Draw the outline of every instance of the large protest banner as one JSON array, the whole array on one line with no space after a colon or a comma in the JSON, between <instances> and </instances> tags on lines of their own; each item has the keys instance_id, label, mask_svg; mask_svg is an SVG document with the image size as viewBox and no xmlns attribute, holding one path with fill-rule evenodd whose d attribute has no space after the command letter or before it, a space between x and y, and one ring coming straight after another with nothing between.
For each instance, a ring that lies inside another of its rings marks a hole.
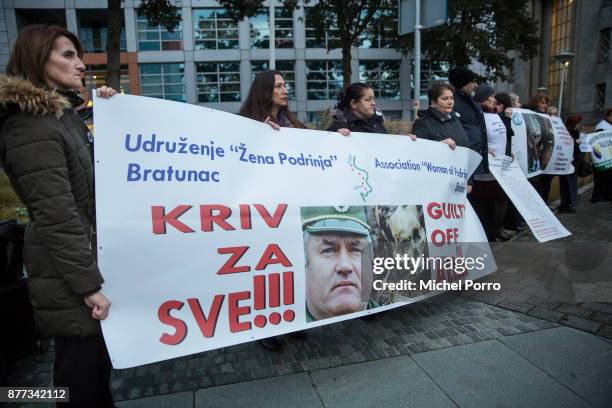
<instances>
[{"instance_id":1,"label":"large protest banner","mask_svg":"<svg viewBox=\"0 0 612 408\"><path fill-rule=\"evenodd\" d=\"M525 109L513 109L512 121L512 127L514 134L512 141L512 152L524 174L530 177L540 174L552 174L556 175L571 174L574 170L572 165L573 151L573 140L560 118L538 113Z\"/></svg>"},{"instance_id":2,"label":"large protest banner","mask_svg":"<svg viewBox=\"0 0 612 408\"><path fill-rule=\"evenodd\" d=\"M560 222L555 216L532 185L528 182L519 166L518 162L510 157L501 155L493 156L489 154L489 169L527 223L536 239L540 242L544 242L564 237L571 234Z\"/></svg>"},{"instance_id":3,"label":"large protest banner","mask_svg":"<svg viewBox=\"0 0 612 408\"><path fill-rule=\"evenodd\" d=\"M284 128L276 132L268 125L227 113L193 105L119 94L108 100L95 100L96 202L99 264L106 281L103 290L112 302L110 317L102 323L104 334L115 369L135 366L348 319L418 301L450 287L436 283L463 284L493 271L495 267L482 227L465 197L467 179L482 158L471 150L459 148L452 152L445 144L399 136L353 133L349 138L330 132ZM429 262L433 256L444 256L444 264Z\"/></svg>"},{"instance_id":4,"label":"large protest banner","mask_svg":"<svg viewBox=\"0 0 612 408\"><path fill-rule=\"evenodd\" d=\"M591 154L591 158L593 165L595 171L603 171L612 168L612 131L600 131L602 132L597 132L586 135L586 140L588 144L588 150Z\"/></svg>"}]
</instances>

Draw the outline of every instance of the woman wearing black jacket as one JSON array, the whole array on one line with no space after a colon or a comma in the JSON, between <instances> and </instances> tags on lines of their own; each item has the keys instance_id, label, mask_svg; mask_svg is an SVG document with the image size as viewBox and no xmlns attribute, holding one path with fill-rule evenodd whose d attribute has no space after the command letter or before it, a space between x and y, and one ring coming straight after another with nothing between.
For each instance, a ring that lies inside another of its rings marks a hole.
<instances>
[{"instance_id":1,"label":"woman wearing black jacket","mask_svg":"<svg viewBox=\"0 0 612 408\"><path fill-rule=\"evenodd\" d=\"M444 83L434 83L428 91L428 97L430 106L425 112L419 112L419 118L417 118L413 125L412 131L417 137L441 142L449 145L453 150L455 146L469 147L468 137L458 118L457 113L453 113L454 103L453 89L451 85Z\"/></svg>"},{"instance_id":2,"label":"woman wearing black jacket","mask_svg":"<svg viewBox=\"0 0 612 408\"><path fill-rule=\"evenodd\" d=\"M245 101L242 105L240 111L240 115L251 119L269 124L273 129L278 130L283 127L298 128L305 129L305 125L288 109L288 94L285 80L280 71L272 70L266 70L257 74L252 82L250 90ZM259 344L265 349L273 351L282 351L282 343L277 336L273 336L259 340ZM292 337L306 338L306 331L291 332Z\"/></svg>"},{"instance_id":3,"label":"woman wearing black jacket","mask_svg":"<svg viewBox=\"0 0 612 408\"><path fill-rule=\"evenodd\" d=\"M339 94L337 104L331 113L333 121L327 130L341 133L347 137L351 132L379 133L386 134L387 131L384 125L384 117L381 111L376 108L373 89L368 85L363 83L353 83L343 92Z\"/></svg>"},{"instance_id":4,"label":"woman wearing black jacket","mask_svg":"<svg viewBox=\"0 0 612 408\"><path fill-rule=\"evenodd\" d=\"M103 278L96 261L93 137L74 109L84 102L74 90L81 88L85 66L81 60L83 52L78 38L72 33L60 27L45 25L32 25L21 29L7 66L7 76L0 75L0 160L14 190L27 208L30 219L25 231L24 262L28 275L28 288L37 327L42 337L55 337L54 387L70 387L70 400L65 407L113 407L114 403L109 385L112 366L99 323L108 316L111 303L102 292ZM117 92L109 88L97 89L98 96L109 97Z\"/></svg>"}]
</instances>

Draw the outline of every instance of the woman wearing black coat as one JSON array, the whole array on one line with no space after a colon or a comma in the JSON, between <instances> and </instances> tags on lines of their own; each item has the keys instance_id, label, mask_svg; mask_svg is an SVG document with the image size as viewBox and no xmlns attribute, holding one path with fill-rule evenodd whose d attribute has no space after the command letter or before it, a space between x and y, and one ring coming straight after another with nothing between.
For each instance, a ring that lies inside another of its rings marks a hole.
<instances>
[{"instance_id":1,"label":"woman wearing black coat","mask_svg":"<svg viewBox=\"0 0 612 408\"><path fill-rule=\"evenodd\" d=\"M28 276L28 288L37 327L43 337L55 337L54 387L69 387L70 397L67 407L114 407L109 385L111 364L99 323L109 315L110 302L102 292L103 279L96 259L93 146L93 137L74 109L85 102L74 92L81 87L85 66L82 61L82 48L77 37L63 28L46 25L32 25L22 29L14 46L7 68L7 76L0 76L0 160L13 188L27 208L30 220L25 232L24 261ZM97 93L102 97L111 97L116 91L103 86Z\"/></svg>"},{"instance_id":2,"label":"woman wearing black coat","mask_svg":"<svg viewBox=\"0 0 612 408\"><path fill-rule=\"evenodd\" d=\"M368 85L363 83L353 83L343 92L339 93L337 104L331 113L333 121L327 130L341 133L347 137L351 132L380 133L386 134L387 131L384 125L384 117L381 111L376 108L373 89Z\"/></svg>"},{"instance_id":3,"label":"woman wearing black coat","mask_svg":"<svg viewBox=\"0 0 612 408\"><path fill-rule=\"evenodd\" d=\"M428 92L430 106L425 112L419 112L419 118L417 118L413 125L412 131L417 137L442 142L449 145L452 149L456 146L469 147L468 137L458 118L457 113L453 113L454 103L453 89L451 85L444 83L436 83L431 86Z\"/></svg>"}]
</instances>

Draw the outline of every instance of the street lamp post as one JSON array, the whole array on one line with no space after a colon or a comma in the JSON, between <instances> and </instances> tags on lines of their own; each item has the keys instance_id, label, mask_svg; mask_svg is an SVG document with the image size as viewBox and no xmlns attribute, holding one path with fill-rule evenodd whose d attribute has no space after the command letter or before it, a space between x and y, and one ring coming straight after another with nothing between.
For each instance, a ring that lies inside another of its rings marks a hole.
<instances>
[{"instance_id":1,"label":"street lamp post","mask_svg":"<svg viewBox=\"0 0 612 408\"><path fill-rule=\"evenodd\" d=\"M569 66L569 62L576 56L573 52L565 51L558 54L553 58L562 65L561 76L560 89L558 103L557 107L559 116L561 115L562 104L565 72L566 68Z\"/></svg>"}]
</instances>

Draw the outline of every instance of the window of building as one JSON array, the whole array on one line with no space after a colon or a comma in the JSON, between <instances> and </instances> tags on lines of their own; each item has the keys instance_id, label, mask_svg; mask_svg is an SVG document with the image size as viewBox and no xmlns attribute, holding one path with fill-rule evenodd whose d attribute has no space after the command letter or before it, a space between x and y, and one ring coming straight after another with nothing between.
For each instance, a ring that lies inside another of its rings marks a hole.
<instances>
[{"instance_id":1,"label":"window of building","mask_svg":"<svg viewBox=\"0 0 612 408\"><path fill-rule=\"evenodd\" d=\"M283 7L275 7L275 48L293 48L294 44L293 21L293 15L291 11ZM252 49L269 48L269 38L270 34L269 19L269 8L259 10L258 14L250 18L251 42Z\"/></svg>"},{"instance_id":2,"label":"window of building","mask_svg":"<svg viewBox=\"0 0 612 408\"><path fill-rule=\"evenodd\" d=\"M377 12L375 18L378 23L376 26L372 26L363 31L360 37L359 46L363 48L396 48L398 45L398 24L397 7L392 8L381 13L382 12ZM366 13L364 10L362 14Z\"/></svg>"},{"instance_id":3,"label":"window of building","mask_svg":"<svg viewBox=\"0 0 612 408\"><path fill-rule=\"evenodd\" d=\"M609 27L600 31L599 44L597 55L597 63L604 63L608 61L609 56L610 44L610 40L611 28Z\"/></svg>"},{"instance_id":4,"label":"window of building","mask_svg":"<svg viewBox=\"0 0 612 408\"><path fill-rule=\"evenodd\" d=\"M342 89L343 79L342 62L337 60L311 60L306 62L307 99L312 100L325 100L336 99L337 95Z\"/></svg>"},{"instance_id":5,"label":"window of building","mask_svg":"<svg viewBox=\"0 0 612 408\"><path fill-rule=\"evenodd\" d=\"M168 32L164 26L150 26L148 21L143 15L137 15L138 49L140 51L155 51L180 50L183 48L182 43L182 27L180 22L173 32Z\"/></svg>"},{"instance_id":6,"label":"window of building","mask_svg":"<svg viewBox=\"0 0 612 408\"><path fill-rule=\"evenodd\" d=\"M310 111L308 112L307 113L307 123L312 125L316 129L320 129L325 123L327 119L325 111Z\"/></svg>"},{"instance_id":7,"label":"window of building","mask_svg":"<svg viewBox=\"0 0 612 408\"><path fill-rule=\"evenodd\" d=\"M107 45L108 25L108 11L105 9L77 9L78 35L83 47L84 52L89 53L105 53ZM127 49L126 45L125 26L124 21L122 16L120 43L120 50L124 53Z\"/></svg>"},{"instance_id":8,"label":"window of building","mask_svg":"<svg viewBox=\"0 0 612 408\"><path fill-rule=\"evenodd\" d=\"M65 9L16 9L15 11L17 27L20 30L27 25L38 24L45 24L56 25L65 28L67 27L66 22L66 13Z\"/></svg>"},{"instance_id":9,"label":"window of building","mask_svg":"<svg viewBox=\"0 0 612 408\"><path fill-rule=\"evenodd\" d=\"M359 66L359 81L366 83L372 87L376 98L395 99L399 99L400 95L400 60L374 60L372 61L360 61Z\"/></svg>"},{"instance_id":10,"label":"window of building","mask_svg":"<svg viewBox=\"0 0 612 408\"><path fill-rule=\"evenodd\" d=\"M428 90L434 82L448 82L448 76L449 64L445 62L426 60L421 60L421 80L420 85L421 95L427 95ZM412 59L411 64L411 89L414 90L414 62ZM413 94L412 90L410 94Z\"/></svg>"},{"instance_id":11,"label":"window of building","mask_svg":"<svg viewBox=\"0 0 612 408\"><path fill-rule=\"evenodd\" d=\"M186 102L184 71L184 63L166 63L164 64L140 64L140 73L141 95L170 100Z\"/></svg>"},{"instance_id":12,"label":"window of building","mask_svg":"<svg viewBox=\"0 0 612 408\"><path fill-rule=\"evenodd\" d=\"M553 0L551 19L551 35L550 52L549 56L550 60L548 72L548 95L553 105L559 98L562 64L556 61L554 57L562 52L571 51L571 32L572 18L573 0ZM569 75L566 69L564 80L564 99L568 97L570 90L567 85Z\"/></svg>"},{"instance_id":13,"label":"window of building","mask_svg":"<svg viewBox=\"0 0 612 408\"><path fill-rule=\"evenodd\" d=\"M227 10L220 8L212 9L193 9L193 16L194 40L196 50L217 49L235 49L239 48L239 39L238 24L228 17Z\"/></svg>"},{"instance_id":14,"label":"window of building","mask_svg":"<svg viewBox=\"0 0 612 408\"><path fill-rule=\"evenodd\" d=\"M198 103L238 102L241 100L240 89L240 61L234 61L232 62L196 62L196 80L198 91Z\"/></svg>"},{"instance_id":15,"label":"window of building","mask_svg":"<svg viewBox=\"0 0 612 408\"><path fill-rule=\"evenodd\" d=\"M322 39L317 39L316 31L312 22L314 18L312 11L312 7L305 7L305 26L306 48L336 48L340 46L340 37L338 29L330 27L323 35ZM337 25L333 26L337 28Z\"/></svg>"},{"instance_id":16,"label":"window of building","mask_svg":"<svg viewBox=\"0 0 612 408\"><path fill-rule=\"evenodd\" d=\"M107 84L107 65L87 65L85 73L86 89L94 89ZM130 93L128 66L126 65L120 65L121 72L120 79L120 87L119 91L122 93Z\"/></svg>"},{"instance_id":17,"label":"window of building","mask_svg":"<svg viewBox=\"0 0 612 408\"><path fill-rule=\"evenodd\" d=\"M596 84L594 106L595 111L603 111L605 107L606 97L606 86L605 82L600 84Z\"/></svg>"},{"instance_id":18,"label":"window of building","mask_svg":"<svg viewBox=\"0 0 612 408\"><path fill-rule=\"evenodd\" d=\"M295 100L295 61L291 60L276 60L276 70L281 72L285 80L289 99L291 100ZM251 65L252 79L254 79L255 75L259 72L269 69L269 61L251 61Z\"/></svg>"}]
</instances>

